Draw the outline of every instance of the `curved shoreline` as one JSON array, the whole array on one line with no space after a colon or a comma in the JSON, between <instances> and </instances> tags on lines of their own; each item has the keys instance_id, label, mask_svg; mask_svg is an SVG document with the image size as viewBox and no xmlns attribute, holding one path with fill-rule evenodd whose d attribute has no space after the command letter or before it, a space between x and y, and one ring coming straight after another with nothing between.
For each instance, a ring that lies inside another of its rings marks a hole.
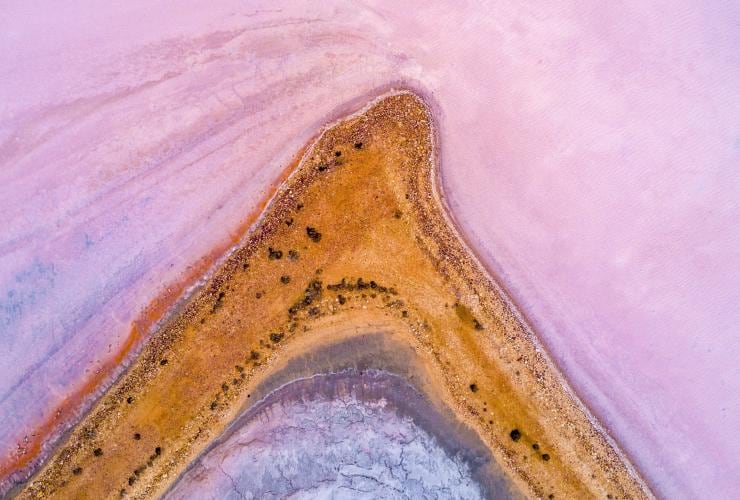
<instances>
[{"instance_id":1,"label":"curved shoreline","mask_svg":"<svg viewBox=\"0 0 740 500\"><path fill-rule=\"evenodd\" d=\"M382 330L374 333L344 334L320 339L314 344L289 357L252 391L252 397L225 431L206 448L180 475L180 479L204 457L220 446L267 407L276 404L322 396L330 401L350 388L359 400L370 402L387 399L398 416L411 418L415 424L437 440L450 457L461 456L471 469L474 478L486 491L498 498L505 492L507 497L519 496L493 457L474 431L458 420L441 395L433 393L434 385L423 382L431 379L428 369L417 352L391 332ZM167 491L176 487L179 479Z\"/></svg>"},{"instance_id":2,"label":"curved shoreline","mask_svg":"<svg viewBox=\"0 0 740 500\"><path fill-rule=\"evenodd\" d=\"M331 400L348 391L363 401L370 402L385 399L391 404L391 408L398 416L411 418L416 425L435 438L450 457L460 456L471 469L474 478L488 493L489 497L518 496L483 443L471 429L456 419L454 412L444 404L439 395L428 394L419 384L428 379L427 369L413 349L389 332L381 332L322 339L316 345L310 346L299 355L288 358L284 366L278 368L254 390L248 404L221 435L210 444L180 475L168 491L172 492L179 482L201 460L228 441L267 407L299 400L320 397ZM427 391L432 387L426 384Z\"/></svg>"}]
</instances>

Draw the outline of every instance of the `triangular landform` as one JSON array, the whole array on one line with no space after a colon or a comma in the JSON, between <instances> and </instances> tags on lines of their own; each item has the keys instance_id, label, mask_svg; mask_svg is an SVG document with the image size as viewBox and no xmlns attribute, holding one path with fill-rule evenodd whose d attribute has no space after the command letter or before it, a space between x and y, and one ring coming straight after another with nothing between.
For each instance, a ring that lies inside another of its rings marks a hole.
<instances>
[{"instance_id":1,"label":"triangular landform","mask_svg":"<svg viewBox=\"0 0 740 500\"><path fill-rule=\"evenodd\" d=\"M426 369L424 379L415 381L427 396L451 409L460 424L473 430L518 491L527 496L577 498L588 496L641 497L650 495L629 464L571 393L518 312L461 239L446 214L437 187L435 131L431 113L423 100L412 92L400 91L381 96L362 110L326 128L306 150L297 170L289 176L247 238L149 340L138 358L80 422L46 464L18 495L22 498L41 496L69 497L156 496L166 491L183 470L242 412L249 408L260 385L292 358L323 344L381 331L412 349Z\"/></svg>"}]
</instances>

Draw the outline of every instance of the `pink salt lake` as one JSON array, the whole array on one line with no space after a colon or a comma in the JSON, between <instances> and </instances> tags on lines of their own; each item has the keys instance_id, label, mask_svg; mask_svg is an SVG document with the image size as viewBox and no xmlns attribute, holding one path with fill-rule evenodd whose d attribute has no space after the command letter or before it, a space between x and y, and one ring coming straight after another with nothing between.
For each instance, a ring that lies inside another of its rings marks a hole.
<instances>
[{"instance_id":1,"label":"pink salt lake","mask_svg":"<svg viewBox=\"0 0 740 500\"><path fill-rule=\"evenodd\" d=\"M58 406L120 353L141 311L215 248L225 248L267 195L293 156L322 126L391 87L409 87L423 94L433 108L439 129L442 187L454 218L478 256L512 294L579 395L623 447L659 496L731 498L738 490L740 391L738 325L740 321L740 163L739 6L732 2L548 2L321 2L179 2L176 10L162 2L134 1L119 4L8 1L3 5L0 20L0 208L3 218L0 246L0 464L13 459Z\"/></svg>"}]
</instances>

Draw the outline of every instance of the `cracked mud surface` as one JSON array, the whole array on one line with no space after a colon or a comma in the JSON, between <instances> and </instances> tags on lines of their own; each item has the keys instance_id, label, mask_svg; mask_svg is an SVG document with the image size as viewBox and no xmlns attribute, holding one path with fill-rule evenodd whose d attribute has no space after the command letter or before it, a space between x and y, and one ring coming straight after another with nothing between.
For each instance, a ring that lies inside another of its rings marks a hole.
<instances>
[{"instance_id":1,"label":"cracked mud surface","mask_svg":"<svg viewBox=\"0 0 740 500\"><path fill-rule=\"evenodd\" d=\"M470 467L462 456L450 456L435 438L416 424L410 416L400 414L397 408L398 398L410 397L411 388L394 376L379 371L316 376L286 385L257 406L247 422L222 443L203 457L181 479L167 497L172 499L191 498L395 498L484 498L484 493L473 477Z\"/></svg>"}]
</instances>

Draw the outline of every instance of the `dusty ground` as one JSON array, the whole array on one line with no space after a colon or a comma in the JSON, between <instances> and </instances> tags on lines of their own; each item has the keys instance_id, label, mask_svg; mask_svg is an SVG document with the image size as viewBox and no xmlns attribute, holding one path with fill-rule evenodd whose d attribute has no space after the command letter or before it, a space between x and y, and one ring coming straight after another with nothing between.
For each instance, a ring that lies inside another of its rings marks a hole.
<instances>
[{"instance_id":1,"label":"dusty ground","mask_svg":"<svg viewBox=\"0 0 740 500\"><path fill-rule=\"evenodd\" d=\"M435 372L427 388L453 408L459 420L474 429L518 488L530 496L564 498L593 496L621 498L650 496L624 460L593 424L567 390L514 309L473 258L448 223L435 190L434 133L427 109L417 97L403 92L383 98L362 113L328 128L308 150L298 170L287 180L255 230L210 279L153 337L129 371L111 388L45 466L18 495L22 498L45 496L72 498L152 497L166 490L179 474L249 403L253 389L268 377L293 344L311 341L312 333L355 330L359 335L382 323L426 355Z\"/></svg>"}]
</instances>

